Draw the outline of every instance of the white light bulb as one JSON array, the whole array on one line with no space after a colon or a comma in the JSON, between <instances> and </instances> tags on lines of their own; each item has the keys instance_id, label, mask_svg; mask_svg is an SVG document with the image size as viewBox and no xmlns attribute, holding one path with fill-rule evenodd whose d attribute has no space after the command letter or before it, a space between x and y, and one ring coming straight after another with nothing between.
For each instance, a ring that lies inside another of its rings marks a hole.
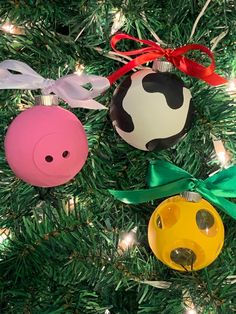
<instances>
[{"instance_id":1,"label":"white light bulb","mask_svg":"<svg viewBox=\"0 0 236 314\"><path fill-rule=\"evenodd\" d=\"M133 246L137 244L137 239L136 235L137 231L137 227L135 227L128 233L121 233L119 240L118 247L120 253L126 251Z\"/></svg>"},{"instance_id":2,"label":"white light bulb","mask_svg":"<svg viewBox=\"0 0 236 314\"><path fill-rule=\"evenodd\" d=\"M225 164L226 158L226 152L222 151L223 152L218 152L217 154L218 158L221 163L221 164Z\"/></svg>"},{"instance_id":3,"label":"white light bulb","mask_svg":"<svg viewBox=\"0 0 236 314\"><path fill-rule=\"evenodd\" d=\"M124 238L123 240L127 246L130 246L132 243L134 239L134 235L130 234L127 234Z\"/></svg>"},{"instance_id":4,"label":"white light bulb","mask_svg":"<svg viewBox=\"0 0 236 314\"><path fill-rule=\"evenodd\" d=\"M219 161L220 162L222 167L225 167L229 161L230 159L229 155L225 149L225 148L222 141L220 140L213 140L213 144L214 146L215 152Z\"/></svg>"},{"instance_id":5,"label":"white light bulb","mask_svg":"<svg viewBox=\"0 0 236 314\"><path fill-rule=\"evenodd\" d=\"M11 22L5 22L4 24L0 25L0 30L4 31L6 33L17 35L21 35L25 34L25 30L24 27L20 26L13 25Z\"/></svg>"},{"instance_id":6,"label":"white light bulb","mask_svg":"<svg viewBox=\"0 0 236 314\"><path fill-rule=\"evenodd\" d=\"M0 229L0 244L1 244L7 239L10 232L10 230L5 228L6 229Z\"/></svg>"},{"instance_id":7,"label":"white light bulb","mask_svg":"<svg viewBox=\"0 0 236 314\"><path fill-rule=\"evenodd\" d=\"M114 15L113 24L111 30L111 35L115 34L124 24L125 22L125 18L122 12L123 11L119 11Z\"/></svg>"},{"instance_id":8,"label":"white light bulb","mask_svg":"<svg viewBox=\"0 0 236 314\"><path fill-rule=\"evenodd\" d=\"M197 312L194 305L193 301L190 294L189 290L185 289L184 289L182 293L183 293L184 303L184 307L185 309L184 314L197 314Z\"/></svg>"},{"instance_id":9,"label":"white light bulb","mask_svg":"<svg viewBox=\"0 0 236 314\"><path fill-rule=\"evenodd\" d=\"M75 70L74 74L76 74L80 76L80 74L81 76L83 72L85 67L83 64L78 64L80 63L76 64Z\"/></svg>"},{"instance_id":10,"label":"white light bulb","mask_svg":"<svg viewBox=\"0 0 236 314\"><path fill-rule=\"evenodd\" d=\"M236 92L236 79L232 79L232 81L231 79L227 85L226 90L229 94L235 94Z\"/></svg>"},{"instance_id":11,"label":"white light bulb","mask_svg":"<svg viewBox=\"0 0 236 314\"><path fill-rule=\"evenodd\" d=\"M0 244L2 244L5 240L7 237L5 234L1 234L0 237Z\"/></svg>"},{"instance_id":12,"label":"white light bulb","mask_svg":"<svg viewBox=\"0 0 236 314\"><path fill-rule=\"evenodd\" d=\"M13 33L14 31L15 26L12 24L8 22L4 23L1 27L1 29L5 32L9 33Z\"/></svg>"},{"instance_id":13,"label":"white light bulb","mask_svg":"<svg viewBox=\"0 0 236 314\"><path fill-rule=\"evenodd\" d=\"M184 313L187 314L197 314L196 310L194 309L189 309Z\"/></svg>"}]
</instances>

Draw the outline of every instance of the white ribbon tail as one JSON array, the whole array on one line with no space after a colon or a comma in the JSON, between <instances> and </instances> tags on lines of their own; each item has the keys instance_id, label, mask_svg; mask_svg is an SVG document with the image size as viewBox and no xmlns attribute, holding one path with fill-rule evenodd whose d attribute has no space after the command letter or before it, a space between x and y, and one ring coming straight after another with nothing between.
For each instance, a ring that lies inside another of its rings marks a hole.
<instances>
[{"instance_id":1,"label":"white ribbon tail","mask_svg":"<svg viewBox=\"0 0 236 314\"><path fill-rule=\"evenodd\" d=\"M104 77L83 74L79 75L75 74L72 74L61 78L57 80L54 84L47 92L53 92L65 101L72 107L74 108L78 107L90 109L107 109L106 107L93 99L99 95L110 87L110 83L108 79ZM88 84L89 82L92 86L92 90L88 90L80 85Z\"/></svg>"},{"instance_id":2,"label":"white ribbon tail","mask_svg":"<svg viewBox=\"0 0 236 314\"><path fill-rule=\"evenodd\" d=\"M88 109L98 109L96 110L107 109L105 110L109 109L100 103L92 99L87 99L89 100L85 100L75 101L74 103L71 101L65 101L71 106L69 107L75 108L79 108L77 107Z\"/></svg>"}]
</instances>

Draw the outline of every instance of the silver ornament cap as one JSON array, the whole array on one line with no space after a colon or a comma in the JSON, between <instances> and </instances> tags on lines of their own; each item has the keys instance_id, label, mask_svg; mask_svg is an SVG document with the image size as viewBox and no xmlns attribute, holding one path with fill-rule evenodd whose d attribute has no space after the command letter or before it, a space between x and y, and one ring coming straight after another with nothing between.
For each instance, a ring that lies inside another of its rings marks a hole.
<instances>
[{"instance_id":1,"label":"silver ornament cap","mask_svg":"<svg viewBox=\"0 0 236 314\"><path fill-rule=\"evenodd\" d=\"M152 70L156 72L171 72L173 70L173 66L170 62L158 59L155 59L153 63Z\"/></svg>"},{"instance_id":2,"label":"silver ornament cap","mask_svg":"<svg viewBox=\"0 0 236 314\"><path fill-rule=\"evenodd\" d=\"M185 191L180 194L180 195L188 201L196 203L201 201L202 198L200 194L196 192L189 191Z\"/></svg>"},{"instance_id":3,"label":"silver ornament cap","mask_svg":"<svg viewBox=\"0 0 236 314\"><path fill-rule=\"evenodd\" d=\"M58 105L58 97L55 95L37 95L39 96L35 96L35 105L43 105L47 106Z\"/></svg>"}]
</instances>

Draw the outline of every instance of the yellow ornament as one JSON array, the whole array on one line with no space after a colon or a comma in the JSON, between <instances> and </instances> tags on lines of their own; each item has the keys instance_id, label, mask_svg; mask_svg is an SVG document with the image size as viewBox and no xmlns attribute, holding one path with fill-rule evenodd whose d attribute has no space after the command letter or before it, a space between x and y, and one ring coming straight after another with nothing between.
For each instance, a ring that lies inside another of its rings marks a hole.
<instances>
[{"instance_id":1,"label":"yellow ornament","mask_svg":"<svg viewBox=\"0 0 236 314\"><path fill-rule=\"evenodd\" d=\"M159 260L173 269L181 271L199 270L211 264L218 256L222 248L224 241L224 227L220 216L211 204L205 200L200 198L197 202L192 202L181 196L173 196L162 202L154 211L150 219L148 229L148 238L149 244L153 252Z\"/></svg>"}]
</instances>

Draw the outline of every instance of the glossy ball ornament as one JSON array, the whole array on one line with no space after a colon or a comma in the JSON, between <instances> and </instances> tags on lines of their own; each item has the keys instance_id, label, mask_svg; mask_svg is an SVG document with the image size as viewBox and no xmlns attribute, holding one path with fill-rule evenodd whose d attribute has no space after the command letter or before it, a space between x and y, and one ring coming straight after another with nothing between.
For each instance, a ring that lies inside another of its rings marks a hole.
<instances>
[{"instance_id":1,"label":"glossy ball ornament","mask_svg":"<svg viewBox=\"0 0 236 314\"><path fill-rule=\"evenodd\" d=\"M117 88L114 93L111 104L110 114L113 125L120 137L132 146L141 150L150 151L166 149L176 144L185 136L191 125L193 113L193 109L190 90L185 87L183 81L174 74L167 72L155 72L150 69L144 69L137 72L127 77Z\"/></svg>"},{"instance_id":2,"label":"glossy ball ornament","mask_svg":"<svg viewBox=\"0 0 236 314\"><path fill-rule=\"evenodd\" d=\"M83 127L81 123L75 115L69 111L57 106L55 96L41 96L42 101L52 101L52 105L37 105L20 113L9 126L5 139L5 148L6 158L10 167L16 175L24 181L34 186L47 187L51 187L61 185L72 179L82 168L88 156L88 147L86 135Z\"/></svg>"},{"instance_id":3,"label":"glossy ball ornament","mask_svg":"<svg viewBox=\"0 0 236 314\"><path fill-rule=\"evenodd\" d=\"M221 219L218 213L210 203L203 199L198 202L191 202L180 196L173 196L162 202L154 211L150 219L148 227L148 239L151 249L158 259L171 268L177 270L182 271L199 270L209 265L216 259L222 248L224 241L224 227Z\"/></svg>"}]
</instances>

